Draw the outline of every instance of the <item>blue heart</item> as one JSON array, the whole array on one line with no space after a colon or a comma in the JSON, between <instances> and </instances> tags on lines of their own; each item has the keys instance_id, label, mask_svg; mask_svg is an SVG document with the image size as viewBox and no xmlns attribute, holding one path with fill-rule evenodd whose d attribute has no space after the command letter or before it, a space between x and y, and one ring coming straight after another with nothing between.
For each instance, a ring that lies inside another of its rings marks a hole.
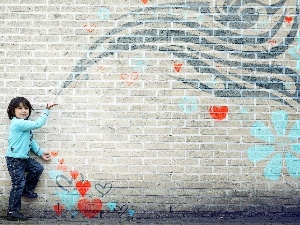
<instances>
[{"instance_id":1,"label":"blue heart","mask_svg":"<svg viewBox=\"0 0 300 225\"><path fill-rule=\"evenodd\" d=\"M56 179L58 175L59 176L62 175L62 171L61 170L58 170L54 171L49 171L48 173L51 179Z\"/></svg>"},{"instance_id":2,"label":"blue heart","mask_svg":"<svg viewBox=\"0 0 300 225\"><path fill-rule=\"evenodd\" d=\"M111 11L107 8L103 7L100 7L97 12L98 17L102 20L109 20L111 15Z\"/></svg>"},{"instance_id":3,"label":"blue heart","mask_svg":"<svg viewBox=\"0 0 300 225\"><path fill-rule=\"evenodd\" d=\"M72 211L72 213L71 218L75 218L77 216L78 212L76 211Z\"/></svg>"},{"instance_id":4,"label":"blue heart","mask_svg":"<svg viewBox=\"0 0 300 225\"><path fill-rule=\"evenodd\" d=\"M116 203L114 202L110 202L107 204L110 210L113 211L114 211L115 207L116 207Z\"/></svg>"},{"instance_id":5,"label":"blue heart","mask_svg":"<svg viewBox=\"0 0 300 225\"><path fill-rule=\"evenodd\" d=\"M129 210L128 211L128 215L131 217L134 215L135 211L131 209Z\"/></svg>"},{"instance_id":6,"label":"blue heart","mask_svg":"<svg viewBox=\"0 0 300 225\"><path fill-rule=\"evenodd\" d=\"M74 206L75 205L77 204L80 198L80 195L77 190L73 190L69 192L65 190L63 190L59 192L58 195L61 200L63 204L68 210L72 210Z\"/></svg>"}]
</instances>

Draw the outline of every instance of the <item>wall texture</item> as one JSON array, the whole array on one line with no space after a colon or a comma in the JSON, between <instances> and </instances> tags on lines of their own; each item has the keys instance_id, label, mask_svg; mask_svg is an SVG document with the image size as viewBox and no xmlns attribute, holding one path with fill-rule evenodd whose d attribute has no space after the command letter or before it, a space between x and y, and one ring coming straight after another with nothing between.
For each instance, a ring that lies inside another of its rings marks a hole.
<instances>
[{"instance_id":1,"label":"wall texture","mask_svg":"<svg viewBox=\"0 0 300 225\"><path fill-rule=\"evenodd\" d=\"M134 216L143 213L183 211L188 212L299 212L300 144L299 88L300 80L298 73L300 69L299 0L231 0L199 1L147 0L1 0L0 5L0 106L0 133L2 145L0 168L0 209L5 212L11 184L5 161L9 120L5 112L9 102L14 96L24 96L30 100L35 109L31 119L37 118L47 101L56 101L60 105L53 109L46 126L33 133L41 147L52 152L53 160L49 163L38 159L44 166L45 170L37 189L40 197L34 201L23 200L23 210L42 214L47 212L54 216L81 216L92 218L106 213L112 216Z\"/></svg>"}]
</instances>

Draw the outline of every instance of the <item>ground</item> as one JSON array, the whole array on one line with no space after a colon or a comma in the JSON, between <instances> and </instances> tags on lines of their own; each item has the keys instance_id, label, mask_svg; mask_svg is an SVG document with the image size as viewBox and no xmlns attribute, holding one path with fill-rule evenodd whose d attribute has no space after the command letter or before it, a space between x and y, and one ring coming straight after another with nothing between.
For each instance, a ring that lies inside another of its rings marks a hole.
<instances>
[{"instance_id":1,"label":"ground","mask_svg":"<svg viewBox=\"0 0 300 225\"><path fill-rule=\"evenodd\" d=\"M126 218L95 218L91 219L83 218L79 219L73 218L68 219L66 218L31 218L27 221L19 222L13 222L5 220L2 216L0 224L10 225L9 224L24 224L30 225L30 224L53 225L51 224L60 225L93 225L91 224L100 225L142 225L140 224L149 225L197 225L211 225L209 224L220 225L230 224L237 225L280 225L284 224L293 225L300 224L300 216L277 216L273 217L267 216L239 217L234 217L218 216L216 217L190 217L170 218L148 219L138 219L134 218L130 219Z\"/></svg>"}]
</instances>

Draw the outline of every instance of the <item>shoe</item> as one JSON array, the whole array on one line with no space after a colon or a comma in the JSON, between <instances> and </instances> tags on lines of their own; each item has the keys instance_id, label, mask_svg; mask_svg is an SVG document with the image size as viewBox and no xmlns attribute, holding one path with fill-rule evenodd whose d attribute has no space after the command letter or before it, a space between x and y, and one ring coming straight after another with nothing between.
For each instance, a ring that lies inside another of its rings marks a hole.
<instances>
[{"instance_id":1,"label":"shoe","mask_svg":"<svg viewBox=\"0 0 300 225\"><path fill-rule=\"evenodd\" d=\"M13 212L8 212L6 217L5 218L6 220L13 221L25 221L29 219L28 217L24 216L21 212L17 211L11 211Z\"/></svg>"},{"instance_id":2,"label":"shoe","mask_svg":"<svg viewBox=\"0 0 300 225\"><path fill-rule=\"evenodd\" d=\"M38 196L36 193L32 192L23 192L22 195L23 196L27 198L37 198Z\"/></svg>"}]
</instances>

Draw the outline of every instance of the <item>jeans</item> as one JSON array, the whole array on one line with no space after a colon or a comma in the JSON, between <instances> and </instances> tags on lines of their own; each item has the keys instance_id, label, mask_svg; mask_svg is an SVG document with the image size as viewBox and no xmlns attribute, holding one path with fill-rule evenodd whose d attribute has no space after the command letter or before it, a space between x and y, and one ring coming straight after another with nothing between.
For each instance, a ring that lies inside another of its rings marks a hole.
<instances>
[{"instance_id":1,"label":"jeans","mask_svg":"<svg viewBox=\"0 0 300 225\"><path fill-rule=\"evenodd\" d=\"M6 157L7 166L10 176L11 176L12 186L10 193L8 211L21 211L21 201L22 193L33 192L34 188L35 188L44 169L42 165L38 162L32 158L24 159L14 158L10 157ZM25 176L25 172L27 172L26 178Z\"/></svg>"}]
</instances>

